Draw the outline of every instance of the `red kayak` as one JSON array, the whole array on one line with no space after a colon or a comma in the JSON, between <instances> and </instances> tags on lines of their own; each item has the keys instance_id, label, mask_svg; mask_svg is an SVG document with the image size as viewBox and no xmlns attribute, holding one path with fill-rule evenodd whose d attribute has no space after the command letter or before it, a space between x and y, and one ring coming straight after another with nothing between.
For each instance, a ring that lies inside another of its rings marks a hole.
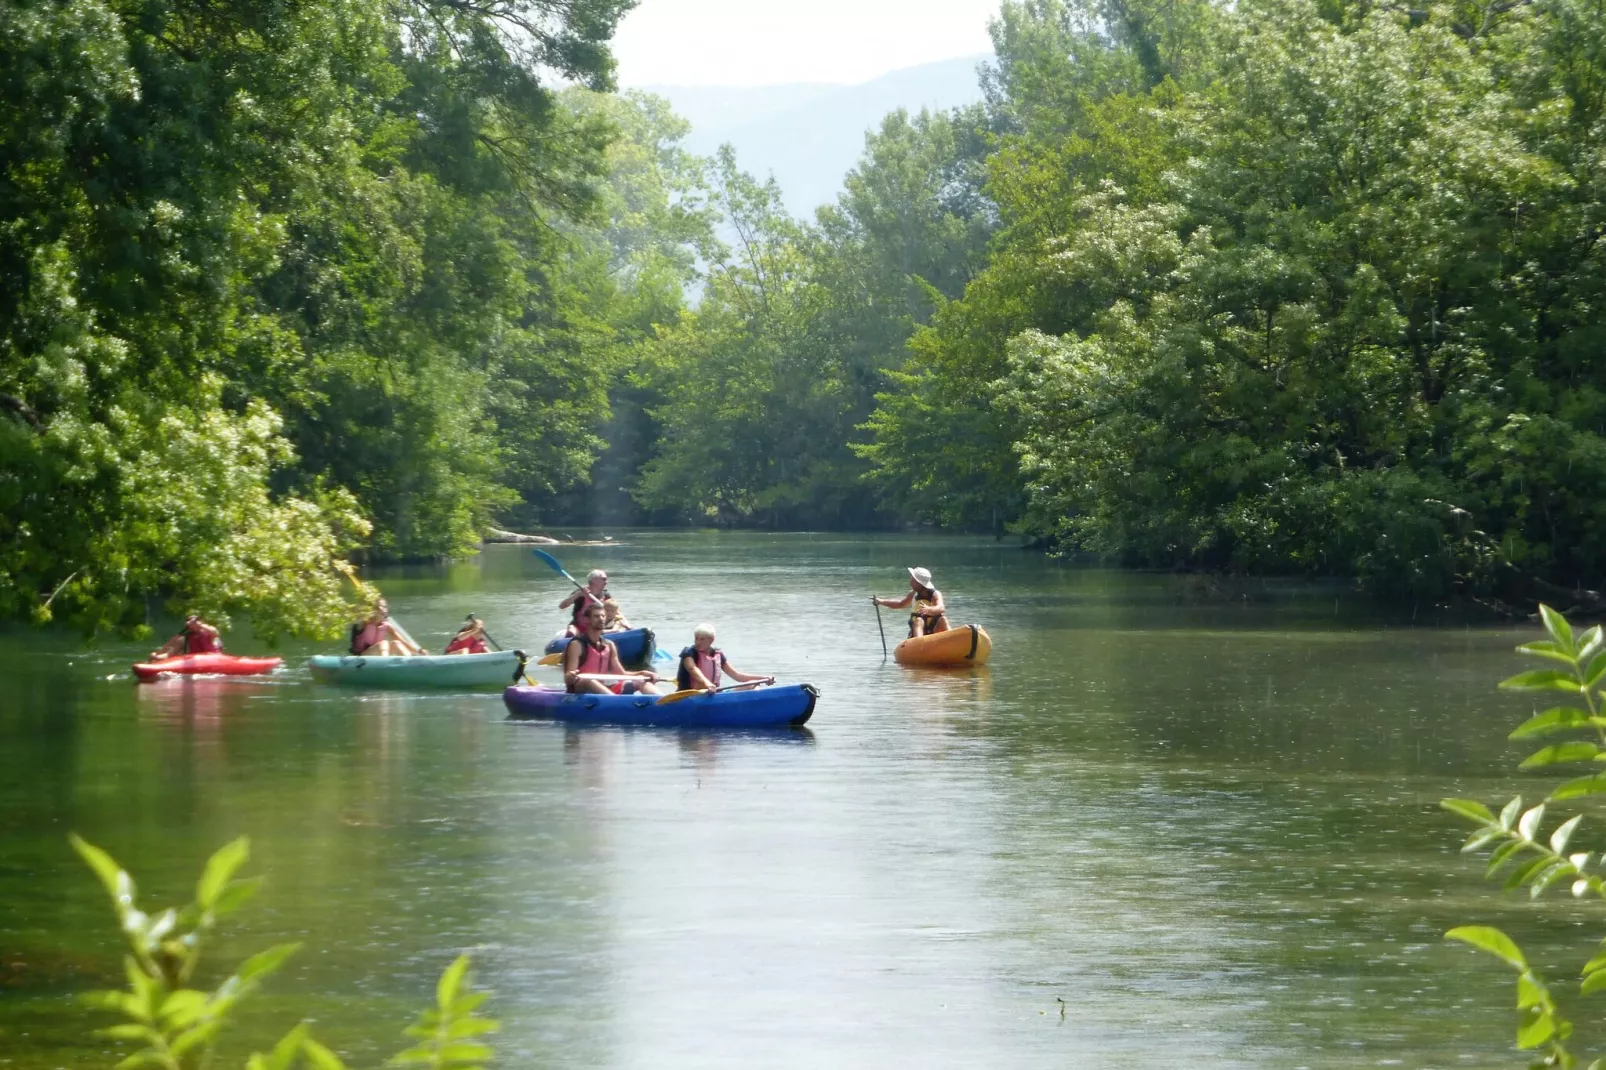
<instances>
[{"instance_id":1,"label":"red kayak","mask_svg":"<svg viewBox=\"0 0 1606 1070\"><path fill-rule=\"evenodd\" d=\"M243 676L268 673L282 664L282 659L278 657L251 658L218 653L206 653L180 656L153 662L134 664L132 668L137 678L142 682L154 681L164 674L211 674Z\"/></svg>"}]
</instances>

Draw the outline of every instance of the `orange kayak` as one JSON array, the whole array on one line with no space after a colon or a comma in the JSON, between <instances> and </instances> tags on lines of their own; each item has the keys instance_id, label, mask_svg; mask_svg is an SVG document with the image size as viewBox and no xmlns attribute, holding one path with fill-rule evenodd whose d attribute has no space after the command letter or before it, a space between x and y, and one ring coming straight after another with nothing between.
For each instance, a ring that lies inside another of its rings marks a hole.
<instances>
[{"instance_id":1,"label":"orange kayak","mask_svg":"<svg viewBox=\"0 0 1606 1070\"><path fill-rule=\"evenodd\" d=\"M955 627L943 632L906 639L895 647L893 657L899 664L909 666L942 667L961 667L986 664L990 656L992 642L986 631L976 624Z\"/></svg>"}]
</instances>

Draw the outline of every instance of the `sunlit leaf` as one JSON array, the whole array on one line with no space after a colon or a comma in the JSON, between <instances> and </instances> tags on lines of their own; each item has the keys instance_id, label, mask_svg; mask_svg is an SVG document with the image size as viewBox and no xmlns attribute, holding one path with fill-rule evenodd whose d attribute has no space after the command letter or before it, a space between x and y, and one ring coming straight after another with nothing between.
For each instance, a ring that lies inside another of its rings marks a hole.
<instances>
[{"instance_id":1,"label":"sunlit leaf","mask_svg":"<svg viewBox=\"0 0 1606 1070\"><path fill-rule=\"evenodd\" d=\"M248 958L237 970L235 976L243 983L255 981L279 969L287 959L301 947L301 943L287 943L271 947Z\"/></svg>"},{"instance_id":2,"label":"sunlit leaf","mask_svg":"<svg viewBox=\"0 0 1606 1070\"><path fill-rule=\"evenodd\" d=\"M1544 747L1530 755L1520 763L1519 768L1525 770L1549 765L1593 760L1604 752L1596 744L1585 741L1571 741Z\"/></svg>"},{"instance_id":3,"label":"sunlit leaf","mask_svg":"<svg viewBox=\"0 0 1606 1070\"><path fill-rule=\"evenodd\" d=\"M69 842L95 873L117 905L120 913L126 905L125 889L131 898L132 882L108 853L84 840L75 833L69 833Z\"/></svg>"},{"instance_id":4,"label":"sunlit leaf","mask_svg":"<svg viewBox=\"0 0 1606 1070\"><path fill-rule=\"evenodd\" d=\"M1519 840L1511 840L1496 849L1491 855L1487 870L1487 875L1492 876L1516 853L1524 849L1524 844Z\"/></svg>"},{"instance_id":5,"label":"sunlit leaf","mask_svg":"<svg viewBox=\"0 0 1606 1070\"><path fill-rule=\"evenodd\" d=\"M218 899L238 869L249 858L249 838L242 836L223 846L210 857L197 884L196 900L203 908L210 909L214 907Z\"/></svg>"},{"instance_id":6,"label":"sunlit leaf","mask_svg":"<svg viewBox=\"0 0 1606 1070\"><path fill-rule=\"evenodd\" d=\"M1526 884L1552 863L1548 857L1539 857L1523 864L1512 871L1505 882L1504 886L1506 890L1513 890Z\"/></svg>"},{"instance_id":7,"label":"sunlit leaf","mask_svg":"<svg viewBox=\"0 0 1606 1070\"><path fill-rule=\"evenodd\" d=\"M1518 822L1517 831L1519 835L1528 840L1534 840L1543 819L1546 808L1546 803L1540 803L1526 811Z\"/></svg>"},{"instance_id":8,"label":"sunlit leaf","mask_svg":"<svg viewBox=\"0 0 1606 1070\"><path fill-rule=\"evenodd\" d=\"M1440 800L1440 807L1446 811L1460 815L1476 822L1493 824L1496 819L1487 806L1474 800L1450 798Z\"/></svg>"},{"instance_id":9,"label":"sunlit leaf","mask_svg":"<svg viewBox=\"0 0 1606 1070\"><path fill-rule=\"evenodd\" d=\"M449 1010L456 998L468 970L470 961L468 955L460 955L442 974L437 985L437 1006L443 1011Z\"/></svg>"},{"instance_id":10,"label":"sunlit leaf","mask_svg":"<svg viewBox=\"0 0 1606 1070\"><path fill-rule=\"evenodd\" d=\"M1517 1047L1524 1050L1535 1047L1548 1041L1555 1033L1555 1023L1551 1014L1540 1008L1531 1008L1526 1011L1517 1032Z\"/></svg>"},{"instance_id":11,"label":"sunlit leaf","mask_svg":"<svg viewBox=\"0 0 1606 1070\"><path fill-rule=\"evenodd\" d=\"M1511 732L1508 738L1514 740L1550 734L1571 729L1591 725L1591 718L1587 711L1574 707L1553 707L1535 715Z\"/></svg>"},{"instance_id":12,"label":"sunlit leaf","mask_svg":"<svg viewBox=\"0 0 1606 1070\"><path fill-rule=\"evenodd\" d=\"M1581 690L1580 683L1572 674L1551 670L1535 670L1515 675L1504 680L1498 685L1501 689L1519 691L1537 691L1553 690L1578 694Z\"/></svg>"},{"instance_id":13,"label":"sunlit leaf","mask_svg":"<svg viewBox=\"0 0 1606 1070\"><path fill-rule=\"evenodd\" d=\"M1571 836L1584 816L1580 814L1569 819L1556 828L1552 833L1549 842L1551 849L1559 855L1564 853Z\"/></svg>"},{"instance_id":14,"label":"sunlit leaf","mask_svg":"<svg viewBox=\"0 0 1606 1070\"><path fill-rule=\"evenodd\" d=\"M1447 939L1457 940L1494 955L1520 969L1526 969L1527 964L1520 950L1514 942L1500 930L1489 926L1464 926L1450 929L1445 935Z\"/></svg>"},{"instance_id":15,"label":"sunlit leaf","mask_svg":"<svg viewBox=\"0 0 1606 1070\"><path fill-rule=\"evenodd\" d=\"M211 909L215 917L223 917L233 912L253 898L262 887L262 878L254 877L231 882L218 897Z\"/></svg>"},{"instance_id":16,"label":"sunlit leaf","mask_svg":"<svg viewBox=\"0 0 1606 1070\"><path fill-rule=\"evenodd\" d=\"M1570 625L1564 616L1548 605L1540 604L1539 609L1543 624L1547 631L1560 647L1570 650L1574 649L1573 633Z\"/></svg>"},{"instance_id":17,"label":"sunlit leaf","mask_svg":"<svg viewBox=\"0 0 1606 1070\"><path fill-rule=\"evenodd\" d=\"M1565 782L1553 790L1549 798L1552 802L1566 800L1606 792L1606 772L1579 777Z\"/></svg>"},{"instance_id":18,"label":"sunlit leaf","mask_svg":"<svg viewBox=\"0 0 1606 1070\"><path fill-rule=\"evenodd\" d=\"M1539 657L1572 666L1576 664L1576 660L1571 651L1562 649L1555 642L1543 640L1522 644L1517 647L1518 652L1531 656Z\"/></svg>"}]
</instances>

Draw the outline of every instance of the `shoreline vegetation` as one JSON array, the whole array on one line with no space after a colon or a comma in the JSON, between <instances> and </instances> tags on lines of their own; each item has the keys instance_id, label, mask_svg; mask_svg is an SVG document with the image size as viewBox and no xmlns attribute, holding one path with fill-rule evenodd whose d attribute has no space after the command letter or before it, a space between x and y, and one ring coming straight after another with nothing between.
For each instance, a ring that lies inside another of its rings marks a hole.
<instances>
[{"instance_id":1,"label":"shoreline vegetation","mask_svg":"<svg viewBox=\"0 0 1606 1070\"><path fill-rule=\"evenodd\" d=\"M1011 532L1050 550L1125 566L1220 574L1339 576L1384 601L1473 603L1505 616L1549 601L1573 613L1606 614L1606 378L1598 297L1606 285L1606 13L1582 0L1399 9L1344 0L1005 0L994 18L982 105L884 118L834 201L802 221L727 148L706 159L681 148L688 127L660 97L615 89L609 43L624 0L319 0L286 7L198 6L179 0L20 0L0 7L0 217L0 618L98 631L143 631L152 600L220 622L249 615L260 635L334 636L353 610L347 565L473 554L485 533L578 525Z\"/></svg>"}]
</instances>

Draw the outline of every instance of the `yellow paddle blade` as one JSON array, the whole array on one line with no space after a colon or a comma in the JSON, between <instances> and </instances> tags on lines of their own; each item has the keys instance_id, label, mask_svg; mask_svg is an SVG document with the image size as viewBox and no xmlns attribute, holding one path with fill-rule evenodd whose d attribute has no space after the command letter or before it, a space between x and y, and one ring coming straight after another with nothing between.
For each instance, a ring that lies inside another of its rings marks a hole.
<instances>
[{"instance_id":1,"label":"yellow paddle blade","mask_svg":"<svg viewBox=\"0 0 1606 1070\"><path fill-rule=\"evenodd\" d=\"M706 694L703 689L688 689L670 693L659 698L656 704L660 705L672 703Z\"/></svg>"},{"instance_id":2,"label":"yellow paddle blade","mask_svg":"<svg viewBox=\"0 0 1606 1070\"><path fill-rule=\"evenodd\" d=\"M556 653L544 655L535 664L542 665L554 665L561 664L563 655Z\"/></svg>"}]
</instances>

